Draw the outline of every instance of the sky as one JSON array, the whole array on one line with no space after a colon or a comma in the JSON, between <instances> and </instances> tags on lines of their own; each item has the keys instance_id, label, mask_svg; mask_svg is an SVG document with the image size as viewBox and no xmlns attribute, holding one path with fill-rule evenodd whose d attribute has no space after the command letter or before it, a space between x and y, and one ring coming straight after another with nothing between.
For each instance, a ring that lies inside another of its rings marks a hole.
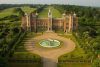
<instances>
[{"instance_id":1,"label":"sky","mask_svg":"<svg viewBox=\"0 0 100 67\"><path fill-rule=\"evenodd\" d=\"M0 4L64 4L75 5L88 6L96 6L100 7L100 0L0 0Z\"/></svg>"}]
</instances>

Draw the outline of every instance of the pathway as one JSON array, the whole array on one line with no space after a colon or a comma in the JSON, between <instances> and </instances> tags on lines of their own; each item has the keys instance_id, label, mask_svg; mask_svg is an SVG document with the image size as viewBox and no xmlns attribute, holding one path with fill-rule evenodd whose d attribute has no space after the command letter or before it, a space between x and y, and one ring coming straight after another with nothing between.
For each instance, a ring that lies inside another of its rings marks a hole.
<instances>
[{"instance_id":1,"label":"pathway","mask_svg":"<svg viewBox=\"0 0 100 67\"><path fill-rule=\"evenodd\" d=\"M48 33L47 32L43 34L43 35L32 38L31 39L26 41L24 46L25 46L26 49L32 53L34 53L40 55L42 58L43 63L43 67L57 67L57 63L58 59L59 56L64 54L67 53L68 53L74 50L75 48L75 43L72 41L66 38L59 36L55 33L54 32ZM48 48L44 48L37 46L36 47L37 42L38 42L42 39L49 39L47 38L55 39L59 40L63 42L63 45L61 47L57 48L53 49L55 48L51 48L50 50L50 48L46 49ZM31 44L34 42L34 45Z\"/></svg>"}]
</instances>

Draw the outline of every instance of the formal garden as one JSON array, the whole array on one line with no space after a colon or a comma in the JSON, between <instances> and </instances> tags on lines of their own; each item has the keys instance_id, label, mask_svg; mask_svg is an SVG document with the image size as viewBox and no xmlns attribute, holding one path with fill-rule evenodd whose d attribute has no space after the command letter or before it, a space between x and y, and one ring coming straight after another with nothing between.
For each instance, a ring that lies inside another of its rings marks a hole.
<instances>
[{"instance_id":1,"label":"formal garden","mask_svg":"<svg viewBox=\"0 0 100 67\"><path fill-rule=\"evenodd\" d=\"M98 7L86 7L82 6L60 5L50 5L52 6L44 5L29 5L25 4L27 5L0 5L0 67L43 67L43 63L40 55L33 53L27 51L24 45L26 41L31 40L29 39L34 38L36 37L44 34L44 30L41 30L42 28L37 33L33 32L25 31L22 30L20 24L21 26L21 17L26 13L37 12L39 13L39 17L47 17L48 8L51 7L53 12L54 17L61 17L61 14L64 12L68 13L73 12L75 12L79 18L79 26L77 31L72 32L68 33L63 33L65 32L55 30L54 32L60 36L65 38L68 39L72 40L75 44L76 45L74 50L68 53L66 53L58 57L58 61L57 66L60 67L100 67L100 57L98 57L100 54L100 8ZM62 43L62 41L58 40L56 41L55 42L58 44L58 48L60 43ZM47 42L47 39L45 43L50 45L51 42ZM54 42L54 40L52 40L52 44ZM56 49L61 49L59 48ZM51 48L50 50L52 50Z\"/></svg>"}]
</instances>

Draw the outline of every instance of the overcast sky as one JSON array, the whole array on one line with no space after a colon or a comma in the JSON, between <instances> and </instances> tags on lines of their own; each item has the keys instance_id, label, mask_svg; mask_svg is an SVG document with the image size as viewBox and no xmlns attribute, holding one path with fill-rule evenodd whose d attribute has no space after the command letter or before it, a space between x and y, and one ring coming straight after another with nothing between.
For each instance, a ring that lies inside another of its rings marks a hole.
<instances>
[{"instance_id":1,"label":"overcast sky","mask_svg":"<svg viewBox=\"0 0 100 67\"><path fill-rule=\"evenodd\" d=\"M0 4L65 4L78 5L91 6L99 6L100 8L100 0L0 0Z\"/></svg>"}]
</instances>

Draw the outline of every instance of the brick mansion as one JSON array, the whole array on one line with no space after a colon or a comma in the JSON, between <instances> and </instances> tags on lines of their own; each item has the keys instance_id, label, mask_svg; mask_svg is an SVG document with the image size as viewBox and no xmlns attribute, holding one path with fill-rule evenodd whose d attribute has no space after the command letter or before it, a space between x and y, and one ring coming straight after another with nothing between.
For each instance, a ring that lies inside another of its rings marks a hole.
<instances>
[{"instance_id":1,"label":"brick mansion","mask_svg":"<svg viewBox=\"0 0 100 67\"><path fill-rule=\"evenodd\" d=\"M78 26L78 18L75 13L67 14L64 13L64 15L63 13L61 18L53 18L51 10L49 8L48 13L48 17L46 18L40 18L38 17L38 13L25 14L22 18L22 21L21 26L24 30L36 32L41 31L53 31L58 30L59 31L60 30L64 32L71 32L77 30Z\"/></svg>"}]
</instances>

